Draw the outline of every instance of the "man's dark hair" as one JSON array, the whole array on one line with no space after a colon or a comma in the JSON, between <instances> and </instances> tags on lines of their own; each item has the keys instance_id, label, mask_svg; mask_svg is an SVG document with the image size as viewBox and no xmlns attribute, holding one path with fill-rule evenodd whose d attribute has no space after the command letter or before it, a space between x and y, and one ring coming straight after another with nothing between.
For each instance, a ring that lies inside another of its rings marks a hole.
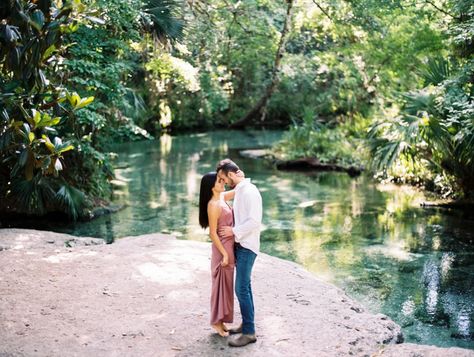
<instances>
[{"instance_id":1,"label":"man's dark hair","mask_svg":"<svg viewBox=\"0 0 474 357\"><path fill-rule=\"evenodd\" d=\"M219 162L216 168L216 172L218 172L221 170L226 176L229 172L233 172L235 173L240 170L237 164L235 164L232 160L228 159L224 159Z\"/></svg>"}]
</instances>

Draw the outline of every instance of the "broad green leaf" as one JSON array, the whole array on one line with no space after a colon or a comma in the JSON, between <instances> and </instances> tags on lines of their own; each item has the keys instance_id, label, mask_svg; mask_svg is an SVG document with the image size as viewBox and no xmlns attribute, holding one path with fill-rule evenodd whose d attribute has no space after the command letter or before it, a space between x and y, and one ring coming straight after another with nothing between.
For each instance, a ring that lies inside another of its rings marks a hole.
<instances>
[{"instance_id":1,"label":"broad green leaf","mask_svg":"<svg viewBox=\"0 0 474 357\"><path fill-rule=\"evenodd\" d=\"M79 27L79 24L76 22L72 23L71 23L64 27L62 27L63 32L68 33L72 33L77 31Z\"/></svg>"},{"instance_id":2,"label":"broad green leaf","mask_svg":"<svg viewBox=\"0 0 474 357\"><path fill-rule=\"evenodd\" d=\"M51 46L47 48L45 52L43 54L42 59L43 61L47 59L55 52L56 48L56 46L55 45L51 45Z\"/></svg>"},{"instance_id":3,"label":"broad green leaf","mask_svg":"<svg viewBox=\"0 0 474 357\"><path fill-rule=\"evenodd\" d=\"M76 106L75 109L80 109L90 104L94 99L93 95L92 97L82 98L80 101Z\"/></svg>"},{"instance_id":4,"label":"broad green leaf","mask_svg":"<svg viewBox=\"0 0 474 357\"><path fill-rule=\"evenodd\" d=\"M60 117L56 117L52 118L47 114L44 114L44 115L41 121L38 125L38 127L42 127L51 126L57 125L60 121L61 119Z\"/></svg>"},{"instance_id":5,"label":"broad green leaf","mask_svg":"<svg viewBox=\"0 0 474 357\"><path fill-rule=\"evenodd\" d=\"M63 153L67 151L75 149L74 148L74 146L73 145L69 145L64 148L60 148L62 149L58 150L59 153Z\"/></svg>"},{"instance_id":6,"label":"broad green leaf","mask_svg":"<svg viewBox=\"0 0 474 357\"><path fill-rule=\"evenodd\" d=\"M45 122L46 123L51 119L49 115L46 113L45 112L41 118L41 120L37 123L37 127L45 126Z\"/></svg>"},{"instance_id":7,"label":"broad green leaf","mask_svg":"<svg viewBox=\"0 0 474 357\"><path fill-rule=\"evenodd\" d=\"M29 150L25 149L21 152L19 160L19 164L21 167L25 166L26 163L28 158L28 151Z\"/></svg>"},{"instance_id":8,"label":"broad green leaf","mask_svg":"<svg viewBox=\"0 0 474 357\"><path fill-rule=\"evenodd\" d=\"M34 109L32 111L33 115L33 119L36 126L41 120L41 116L40 112Z\"/></svg>"},{"instance_id":9,"label":"broad green leaf","mask_svg":"<svg viewBox=\"0 0 474 357\"><path fill-rule=\"evenodd\" d=\"M55 153L56 150L54 145L51 142L49 138L45 135L42 136L42 137L44 140L45 146L49 149L51 153Z\"/></svg>"},{"instance_id":10,"label":"broad green leaf","mask_svg":"<svg viewBox=\"0 0 474 357\"><path fill-rule=\"evenodd\" d=\"M67 94L67 98L72 107L76 107L78 103L79 103L81 99L79 95L78 94L74 92L73 94Z\"/></svg>"},{"instance_id":11,"label":"broad green leaf","mask_svg":"<svg viewBox=\"0 0 474 357\"><path fill-rule=\"evenodd\" d=\"M58 124L61 120L61 118L60 117L56 117L52 119L51 118L50 124L49 122L48 126L53 126Z\"/></svg>"},{"instance_id":12,"label":"broad green leaf","mask_svg":"<svg viewBox=\"0 0 474 357\"><path fill-rule=\"evenodd\" d=\"M34 27L39 31L41 31L43 26L44 26L45 20L45 18L43 12L40 10L35 10L31 16L30 20L30 24Z\"/></svg>"}]
</instances>

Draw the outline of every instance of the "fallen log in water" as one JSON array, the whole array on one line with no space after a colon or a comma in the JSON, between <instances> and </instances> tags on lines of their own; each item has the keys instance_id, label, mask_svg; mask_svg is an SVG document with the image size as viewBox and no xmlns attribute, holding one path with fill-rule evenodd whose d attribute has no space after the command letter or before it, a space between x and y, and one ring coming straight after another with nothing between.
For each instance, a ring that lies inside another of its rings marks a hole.
<instances>
[{"instance_id":1,"label":"fallen log in water","mask_svg":"<svg viewBox=\"0 0 474 357\"><path fill-rule=\"evenodd\" d=\"M309 157L291 160L283 160L276 158L274 154L264 149L260 149L256 150L246 150L240 151L240 155L244 157L256 159L263 159L268 161L275 165L278 170L287 170L308 171L312 170L317 171L330 171L345 172L349 174L349 176L354 177L359 176L363 170L363 167L351 166L344 166L334 163L321 163L316 157Z\"/></svg>"}]
</instances>

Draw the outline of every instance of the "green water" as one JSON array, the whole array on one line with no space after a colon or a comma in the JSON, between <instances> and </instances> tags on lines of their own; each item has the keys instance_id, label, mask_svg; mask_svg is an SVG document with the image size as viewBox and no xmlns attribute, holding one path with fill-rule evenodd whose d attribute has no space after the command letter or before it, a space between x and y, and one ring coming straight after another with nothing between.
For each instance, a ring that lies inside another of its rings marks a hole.
<instances>
[{"instance_id":1,"label":"green water","mask_svg":"<svg viewBox=\"0 0 474 357\"><path fill-rule=\"evenodd\" d=\"M239 149L264 147L280 139L281 132L215 132L174 137L166 136L157 141L126 144L114 148L119 155L115 164L117 179L121 181L114 191L114 202L127 205L121 212L92 221L71 226L50 226L46 228L83 236L103 237L110 241L125 236L159 232L173 233L182 239L208 241L207 234L198 225L198 200L200 177L205 173L212 170L219 158L232 157L261 190L264 204L264 229L262 233L262 252L298 262L319 277L342 288L372 311L385 313L402 326L406 341L432 345L474 348L474 216L465 212L419 208L424 195L411 188L377 184L365 177L351 179L346 174L332 173L315 173L311 174L280 172L258 161L238 157Z\"/></svg>"}]
</instances>

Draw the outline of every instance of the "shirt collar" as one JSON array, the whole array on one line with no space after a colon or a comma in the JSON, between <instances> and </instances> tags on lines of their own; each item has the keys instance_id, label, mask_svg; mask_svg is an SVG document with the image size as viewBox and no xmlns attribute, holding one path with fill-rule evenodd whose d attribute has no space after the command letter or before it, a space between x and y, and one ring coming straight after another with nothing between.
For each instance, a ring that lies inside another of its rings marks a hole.
<instances>
[{"instance_id":1,"label":"shirt collar","mask_svg":"<svg viewBox=\"0 0 474 357\"><path fill-rule=\"evenodd\" d=\"M235 186L235 191L237 191L241 189L243 187L250 183L251 179L249 178L245 178L245 179Z\"/></svg>"}]
</instances>

